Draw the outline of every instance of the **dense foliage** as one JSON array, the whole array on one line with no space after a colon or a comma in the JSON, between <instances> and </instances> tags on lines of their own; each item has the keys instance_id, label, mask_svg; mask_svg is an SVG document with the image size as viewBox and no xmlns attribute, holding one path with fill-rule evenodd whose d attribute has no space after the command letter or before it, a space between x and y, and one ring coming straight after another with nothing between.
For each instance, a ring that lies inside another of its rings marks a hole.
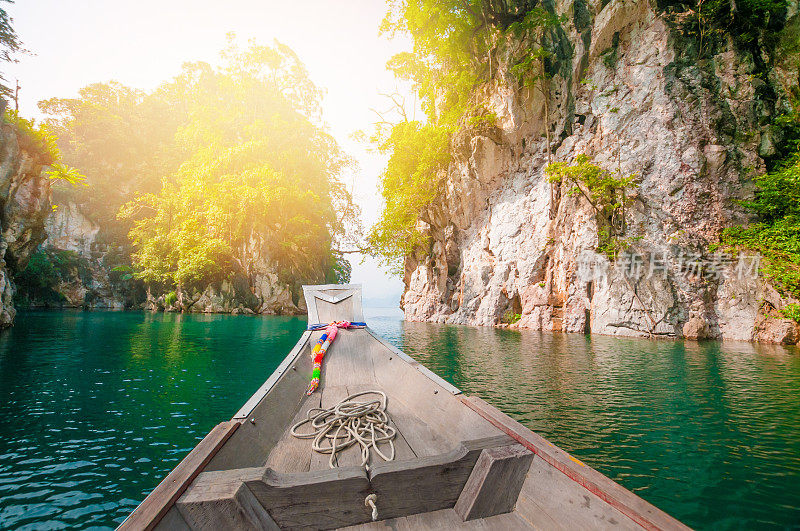
<instances>
[{"instance_id":1,"label":"dense foliage","mask_svg":"<svg viewBox=\"0 0 800 531\"><path fill-rule=\"evenodd\" d=\"M84 88L77 99L53 99L41 103L68 161L84 170L91 187L83 197L70 197L83 203L104 229L107 244L124 248L128 236L132 245L131 262L134 277L166 289L206 284L238 272L251 275L256 262L266 259L277 265L285 282L339 280L349 274L349 266L333 248L357 222L357 210L338 176L351 162L319 124L321 91L310 81L303 65L289 48L280 44L237 48L231 41L218 68L205 63L187 63L177 77L149 94L114 83L97 84Z\"/></svg>"},{"instance_id":2,"label":"dense foliage","mask_svg":"<svg viewBox=\"0 0 800 531\"><path fill-rule=\"evenodd\" d=\"M45 248L36 251L29 259L25 269L15 274L15 281L19 289L15 296L16 302L25 305L27 298L48 303L59 303L63 301L63 296L56 290L61 281L69 281L74 274L81 275L86 269L85 260L73 251Z\"/></svg>"},{"instance_id":3,"label":"dense foliage","mask_svg":"<svg viewBox=\"0 0 800 531\"><path fill-rule=\"evenodd\" d=\"M20 145L24 149L34 153L40 153L45 163L53 163L61 158L61 153L57 144L57 138L48 128L45 124L36 124L35 120L21 117L17 111L13 110L6 110L3 117L4 121L14 126L16 130Z\"/></svg>"},{"instance_id":4,"label":"dense foliage","mask_svg":"<svg viewBox=\"0 0 800 531\"><path fill-rule=\"evenodd\" d=\"M537 87L546 95L549 80L557 68L555 58L563 53L555 49L560 21L552 12L552 6L539 5L537 0L401 0L392 3L380 29L391 35L397 33L409 35L413 40L413 51L395 55L388 64L398 78L412 84L427 118L426 122L409 119L404 108L396 109L400 118L394 123L382 119L372 140L381 152L390 155L387 167L381 177L382 194L386 204L381 220L372 228L368 240L369 249L396 270L410 251L425 244L425 238L417 229L417 221L425 210L440 194L442 172L450 162L452 147L451 136L459 129L494 126L493 114L486 111L479 87L491 81L501 55L511 55L511 70L522 86ZM515 38L513 50L507 47L512 34Z\"/></svg>"},{"instance_id":5,"label":"dense foliage","mask_svg":"<svg viewBox=\"0 0 800 531\"><path fill-rule=\"evenodd\" d=\"M740 49L756 52L759 47L768 47L772 44L770 40L775 38L776 31L782 27L787 14L788 0L696 0L692 2L677 0L658 0L658 6L669 12L678 13L682 16L676 17L682 33L693 40L692 52L698 57L710 57L721 46L725 46L730 37ZM755 52L754 58L757 62L763 59Z\"/></svg>"},{"instance_id":6,"label":"dense foliage","mask_svg":"<svg viewBox=\"0 0 800 531\"><path fill-rule=\"evenodd\" d=\"M2 6L3 2L12 4L12 0L0 0L0 62L10 62L15 61L14 55L21 51L22 43L12 25L13 20ZM7 80L0 73L0 97L9 97L13 95L13 90L6 85Z\"/></svg>"},{"instance_id":7,"label":"dense foliage","mask_svg":"<svg viewBox=\"0 0 800 531\"><path fill-rule=\"evenodd\" d=\"M420 212L438 196L442 171L446 168L450 158L448 151L449 133L446 129L410 120L393 126L388 135L379 146L379 151L390 155L387 167L381 177L381 187L386 203L380 222L373 227L368 236L367 243L371 249L378 250L388 266L397 270L401 259L416 247L424 244L423 235L415 228Z\"/></svg>"},{"instance_id":8,"label":"dense foliage","mask_svg":"<svg viewBox=\"0 0 800 531\"><path fill-rule=\"evenodd\" d=\"M756 189L755 199L742 203L755 214L755 221L747 226L730 227L724 231L721 240L722 246L759 252L762 256L762 272L783 295L800 297L800 90L795 79L778 80L787 97L768 126L767 133L775 145L774 153L765 160L769 171L753 179ZM800 68L800 17L795 16L780 32L770 32L765 29L780 27L786 17L786 3L778 0L749 0L737 9L737 18L748 14L751 26L739 28L746 38L736 37L739 43L748 42L753 45L767 45L771 52L769 59L789 71ZM797 306L789 305L784 311L784 316L797 320L800 316Z\"/></svg>"},{"instance_id":9,"label":"dense foliage","mask_svg":"<svg viewBox=\"0 0 800 531\"><path fill-rule=\"evenodd\" d=\"M756 222L744 227L739 226L726 229L723 234L722 241L724 245L758 251L763 257L763 271L781 293L800 298L800 152L796 157L779 169L759 176L754 179L757 189L755 200L745 203L757 216Z\"/></svg>"},{"instance_id":10,"label":"dense foliage","mask_svg":"<svg viewBox=\"0 0 800 531\"><path fill-rule=\"evenodd\" d=\"M114 82L93 84L81 89L77 98L54 98L40 102L39 107L48 118L46 124L56 136L64 159L85 173L89 190L76 190L66 187L54 187L54 198L56 202L74 201L82 204L84 208L103 229L101 236L108 244L125 246L129 226L115 220L120 206L130 200L135 193L157 192L160 188L162 178L176 170L185 154L175 140L177 129L186 119L186 111L178 95L161 88L150 94Z\"/></svg>"},{"instance_id":11,"label":"dense foliage","mask_svg":"<svg viewBox=\"0 0 800 531\"><path fill-rule=\"evenodd\" d=\"M593 163L587 155L582 154L577 156L575 163L555 162L548 165L545 170L548 180L552 183L568 185L568 195L581 197L594 209L598 226L598 251L614 259L618 253L626 248L630 242L624 238L626 231L626 208L630 202L629 189L635 187L636 175L625 176L605 170Z\"/></svg>"},{"instance_id":12,"label":"dense foliage","mask_svg":"<svg viewBox=\"0 0 800 531\"><path fill-rule=\"evenodd\" d=\"M44 164L48 165L45 172L49 179L60 182L61 186L74 187L86 184L84 175L77 169L62 163L62 154L58 146L56 135L52 133L46 124L36 124L35 120L22 118L15 110L7 110L4 114L4 121L14 126L22 148L34 153L39 153Z\"/></svg>"}]
</instances>

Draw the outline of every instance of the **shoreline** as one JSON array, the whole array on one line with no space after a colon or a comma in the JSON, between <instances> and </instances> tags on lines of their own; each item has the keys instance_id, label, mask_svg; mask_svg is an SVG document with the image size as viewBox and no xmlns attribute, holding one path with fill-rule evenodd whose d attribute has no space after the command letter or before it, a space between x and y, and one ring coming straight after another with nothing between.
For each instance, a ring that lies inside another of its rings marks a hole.
<instances>
[{"instance_id":1,"label":"shoreline","mask_svg":"<svg viewBox=\"0 0 800 531\"><path fill-rule=\"evenodd\" d=\"M787 344L729 339L715 338L692 339L683 337L649 336L627 336L596 333L585 333L544 330L501 324L491 326L435 322L429 321L410 320L403 317L402 311L393 307L365 307L364 312L368 327L370 318L395 319L399 322L407 323L453 327L476 330L493 330L523 333L538 333L551 336L559 336L570 337L583 336L624 340L643 340L655 342L665 342L697 344L756 345L768 347L780 347L800 354L800 347L796 344ZM161 314L165 315L228 316L303 318L305 314L279 314L232 312L199 312L155 311L144 309L106 308L90 308L66 307L62 308L30 307L32 308L17 308L17 316L21 317L28 313L138 313L156 315ZM374 312L383 310L396 310L401 315L388 315L388 312L378 314Z\"/></svg>"}]
</instances>

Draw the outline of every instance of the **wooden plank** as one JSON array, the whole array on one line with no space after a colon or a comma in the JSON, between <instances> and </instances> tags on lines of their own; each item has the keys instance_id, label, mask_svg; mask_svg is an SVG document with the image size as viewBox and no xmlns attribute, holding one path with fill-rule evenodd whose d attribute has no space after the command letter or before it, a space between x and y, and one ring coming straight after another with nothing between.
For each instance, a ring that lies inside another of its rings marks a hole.
<instances>
[{"instance_id":1,"label":"wooden plank","mask_svg":"<svg viewBox=\"0 0 800 531\"><path fill-rule=\"evenodd\" d=\"M355 382L367 385L374 384L374 373L372 367L372 360L359 355L358 342L359 335L363 335L363 330L340 330L323 360L322 379L323 384L322 393L322 399L323 407L328 408L334 406L346 398L350 393L346 384ZM337 466L360 466L361 456L359 446L352 446L336 456ZM329 455L315 453L312 459L314 468L328 468Z\"/></svg>"},{"instance_id":2,"label":"wooden plank","mask_svg":"<svg viewBox=\"0 0 800 531\"><path fill-rule=\"evenodd\" d=\"M460 441L494 436L503 433L485 419L462 404L458 398L442 390L440 386L403 362L390 360L392 370L379 366L376 361L375 371L378 382L393 398L395 403L402 402L416 418L438 434L448 439L450 448L455 448ZM420 455L412 440L412 435L402 426L404 434L415 451ZM379 344L376 348L382 348Z\"/></svg>"},{"instance_id":3,"label":"wooden plank","mask_svg":"<svg viewBox=\"0 0 800 531\"><path fill-rule=\"evenodd\" d=\"M501 412L478 397L462 397L463 403L474 410L530 450L539 456L546 462L641 526L646 529L673 529L688 530L689 528L671 516L645 501L615 482L588 466Z\"/></svg>"},{"instance_id":4,"label":"wooden plank","mask_svg":"<svg viewBox=\"0 0 800 531\"><path fill-rule=\"evenodd\" d=\"M303 286L304 295L307 307L309 324L326 323L343 320L360 322L364 320L362 306L362 288L360 284L330 285L309 285Z\"/></svg>"},{"instance_id":5,"label":"wooden plank","mask_svg":"<svg viewBox=\"0 0 800 531\"><path fill-rule=\"evenodd\" d=\"M455 529L463 525L463 521L453 512L453 509L447 509L417 514L407 516L399 528L408 531L424 529L433 529L444 530Z\"/></svg>"},{"instance_id":6,"label":"wooden plank","mask_svg":"<svg viewBox=\"0 0 800 531\"><path fill-rule=\"evenodd\" d=\"M179 497L203 468L232 435L241 424L237 421L229 421L218 424L206 436L167 476L128 517L117 529L122 530L147 530L152 529L170 509Z\"/></svg>"},{"instance_id":7,"label":"wooden plank","mask_svg":"<svg viewBox=\"0 0 800 531\"><path fill-rule=\"evenodd\" d=\"M324 384L322 402L324 407L332 407L348 396L359 392L383 390L377 383L374 372L374 353L370 350L371 338L365 331L360 330L342 330L332 346L327 364L323 363L323 378ZM359 448L355 446L345 450L338 459L339 466L360 466L361 457ZM401 434L395 440L396 459L408 459L416 456ZM323 462L327 466L329 456L323 455L319 457L312 457L312 469L317 468ZM383 461L380 457L371 451L370 464ZM387 405L390 417L393 407L393 399L387 394ZM382 445L383 452L389 449L386 445ZM355 400L363 400L370 397L360 397ZM397 429L395 422L389 422Z\"/></svg>"},{"instance_id":8,"label":"wooden plank","mask_svg":"<svg viewBox=\"0 0 800 531\"><path fill-rule=\"evenodd\" d=\"M488 518L463 522L453 509L442 510L356 525L344 529L348 531L379 531L386 530L399 531L444 530L511 531L532 529L531 525L514 513L509 513Z\"/></svg>"},{"instance_id":9,"label":"wooden plank","mask_svg":"<svg viewBox=\"0 0 800 531\"><path fill-rule=\"evenodd\" d=\"M452 441L451 437L422 420L402 401L391 395L389 399L388 410L393 423L402 434L405 440L416 457L429 457L452 451L456 446Z\"/></svg>"},{"instance_id":10,"label":"wooden plank","mask_svg":"<svg viewBox=\"0 0 800 531\"><path fill-rule=\"evenodd\" d=\"M541 457L535 456L529 472L516 503L515 513L535 527L542 529L567 529L600 530L612 528L622 530L642 530L641 526L546 462Z\"/></svg>"},{"instance_id":11,"label":"wooden plank","mask_svg":"<svg viewBox=\"0 0 800 531\"><path fill-rule=\"evenodd\" d=\"M157 531L191 531L191 529L183 518L175 505L174 505L157 524L154 528Z\"/></svg>"},{"instance_id":12,"label":"wooden plank","mask_svg":"<svg viewBox=\"0 0 800 531\"><path fill-rule=\"evenodd\" d=\"M344 386L326 384L321 393L322 408L327 408L332 407L348 396L348 389ZM361 455L355 446L347 449L337 455L334 461L335 465L341 467L356 466L360 466ZM310 470L321 470L330 469L329 463L330 455L312 451ZM311 440L304 440L310 446L312 442Z\"/></svg>"},{"instance_id":13,"label":"wooden plank","mask_svg":"<svg viewBox=\"0 0 800 531\"><path fill-rule=\"evenodd\" d=\"M214 529L239 530L262 529L277 531L278 527L244 482L248 478L261 476L262 469L245 469L231 472L213 472L201 475L198 479L176 503L178 510L191 529L199 530Z\"/></svg>"},{"instance_id":14,"label":"wooden plank","mask_svg":"<svg viewBox=\"0 0 800 531\"><path fill-rule=\"evenodd\" d=\"M394 441L395 451L395 461L402 461L416 458L417 456L406 439L394 418L394 414L398 409L397 405L391 395L387 394L387 406L386 410L389 417L389 425L397 430L397 435ZM374 384L352 385L347 386L349 394L372 390L384 390ZM381 457L372 452L369 462L370 466L383 462ZM381 449L384 453L388 452L388 446L381 444Z\"/></svg>"},{"instance_id":15,"label":"wooden plank","mask_svg":"<svg viewBox=\"0 0 800 531\"><path fill-rule=\"evenodd\" d=\"M247 418L260 402L275 385L285 372L289 370L292 365L303 350L312 334L309 330L302 334L300 338L293 348L276 369L252 396L248 400L233 417L235 419L242 419Z\"/></svg>"},{"instance_id":16,"label":"wooden plank","mask_svg":"<svg viewBox=\"0 0 800 531\"><path fill-rule=\"evenodd\" d=\"M524 482L534 454L520 444L484 449L480 455L454 507L456 513L465 521L497 515L512 511Z\"/></svg>"},{"instance_id":17,"label":"wooden plank","mask_svg":"<svg viewBox=\"0 0 800 531\"><path fill-rule=\"evenodd\" d=\"M373 356L366 345L365 341L368 337L364 330L356 329L354 330L340 330L328 354L323 361L323 378L327 383L338 386L361 385L372 385L373 390L377 384L375 376Z\"/></svg>"},{"instance_id":18,"label":"wooden plank","mask_svg":"<svg viewBox=\"0 0 800 531\"><path fill-rule=\"evenodd\" d=\"M467 522L469 529L473 529L477 531L520 531L533 529L532 526L518 515L513 512L494 516L483 519L474 520Z\"/></svg>"},{"instance_id":19,"label":"wooden plank","mask_svg":"<svg viewBox=\"0 0 800 531\"><path fill-rule=\"evenodd\" d=\"M266 459L265 465L281 473L305 472L310 469L312 454L312 440L297 438L290 433L291 426L307 417L307 413L311 408L320 408L320 393L315 393L301 400L300 406L291 422L285 426L281 437Z\"/></svg>"},{"instance_id":20,"label":"wooden plank","mask_svg":"<svg viewBox=\"0 0 800 531\"><path fill-rule=\"evenodd\" d=\"M449 453L436 456L418 458L412 461L379 463L370 468L369 474L372 490L377 496L377 503L380 519L392 518L448 508L453 508L482 450L511 442L507 435L472 441L463 442L461 447Z\"/></svg>"},{"instance_id":21,"label":"wooden plank","mask_svg":"<svg viewBox=\"0 0 800 531\"><path fill-rule=\"evenodd\" d=\"M247 486L281 529L332 529L369 521L371 514L363 502L370 491L370 484L364 469L359 467L348 467L294 474L281 474L267 468L260 479L250 479L246 481Z\"/></svg>"},{"instance_id":22,"label":"wooden plank","mask_svg":"<svg viewBox=\"0 0 800 531\"><path fill-rule=\"evenodd\" d=\"M460 441L494 436L502 433L485 419L462 404L459 399L446 389L441 382L431 378L416 368L417 362L408 362L372 334L367 334L368 340L362 348L372 355L374 371L378 384L397 401L402 401L417 419L450 440L450 449L457 447ZM413 436L402 427L403 433L416 453L421 454L412 441Z\"/></svg>"}]
</instances>

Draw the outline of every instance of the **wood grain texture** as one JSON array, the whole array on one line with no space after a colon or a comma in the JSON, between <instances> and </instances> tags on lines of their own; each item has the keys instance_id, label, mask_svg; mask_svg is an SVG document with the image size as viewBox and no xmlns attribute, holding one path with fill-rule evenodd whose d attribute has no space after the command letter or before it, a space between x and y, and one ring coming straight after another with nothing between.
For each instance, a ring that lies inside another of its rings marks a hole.
<instances>
[{"instance_id":1,"label":"wood grain texture","mask_svg":"<svg viewBox=\"0 0 800 531\"><path fill-rule=\"evenodd\" d=\"M507 513L513 510L531 464L534 454L522 445L516 444L506 446L486 449L482 451L454 507L456 513L464 520L472 520Z\"/></svg>"},{"instance_id":2,"label":"wood grain texture","mask_svg":"<svg viewBox=\"0 0 800 531\"><path fill-rule=\"evenodd\" d=\"M203 482L197 485L193 485L189 492L180 498L176 505L185 522L193 529L198 530L210 529L243 530L259 529L277 531L279 528L240 477L236 477L236 481L223 481Z\"/></svg>"},{"instance_id":3,"label":"wood grain texture","mask_svg":"<svg viewBox=\"0 0 800 531\"><path fill-rule=\"evenodd\" d=\"M645 529L688 530L689 528L674 518L583 463L477 397L462 397L463 403L473 409L524 446L539 456L547 463L596 496L610 505Z\"/></svg>"},{"instance_id":4,"label":"wood grain texture","mask_svg":"<svg viewBox=\"0 0 800 531\"><path fill-rule=\"evenodd\" d=\"M218 424L170 473L144 500L119 527L120 530L146 530L153 529L172 507L175 502L194 479L222 446L237 429L241 424L237 421L229 421Z\"/></svg>"},{"instance_id":5,"label":"wood grain texture","mask_svg":"<svg viewBox=\"0 0 800 531\"><path fill-rule=\"evenodd\" d=\"M541 457L535 456L527 477L517 500L515 511L520 517L531 523L534 527L542 529L565 530L577 529L598 531L611 528L622 530L642 530L641 526L546 462Z\"/></svg>"},{"instance_id":6,"label":"wood grain texture","mask_svg":"<svg viewBox=\"0 0 800 531\"><path fill-rule=\"evenodd\" d=\"M480 454L484 449L507 444L511 441L505 436L471 441L465 441L459 448L448 453L436 456L421 457L411 461L380 463L371 468L369 474L372 491L377 494L377 505L380 519L392 518L433 511L453 507L464 487Z\"/></svg>"},{"instance_id":7,"label":"wood grain texture","mask_svg":"<svg viewBox=\"0 0 800 531\"><path fill-rule=\"evenodd\" d=\"M260 479L246 481L247 486L281 529L331 529L368 521L371 516L363 501L370 492L369 481L364 470L359 467L350 467L307 472L300 474L281 474L267 468Z\"/></svg>"},{"instance_id":8,"label":"wood grain texture","mask_svg":"<svg viewBox=\"0 0 800 531\"><path fill-rule=\"evenodd\" d=\"M445 509L439 511L367 523L345 528L348 531L381 531L388 530L399 531L452 530L497 531L519 531L532 529L531 525L513 513L504 514L484 519L465 522L451 509Z\"/></svg>"},{"instance_id":9,"label":"wood grain texture","mask_svg":"<svg viewBox=\"0 0 800 531\"><path fill-rule=\"evenodd\" d=\"M289 428L294 424L306 418L309 410L313 408L320 408L321 393L315 393L309 396L305 396L290 423L285 426L280 439L268 456L265 465L277 471L285 473L309 471L312 457L312 440L294 437L291 433Z\"/></svg>"},{"instance_id":10,"label":"wood grain texture","mask_svg":"<svg viewBox=\"0 0 800 531\"><path fill-rule=\"evenodd\" d=\"M461 441L494 436L501 433L497 428L461 403L448 389L416 368L417 362L410 362L396 354L367 331L364 331L362 351L371 354L375 378L378 384L390 397L399 411L396 421L407 441L417 456L434 455L457 447ZM402 415L403 410L410 415Z\"/></svg>"},{"instance_id":11,"label":"wood grain texture","mask_svg":"<svg viewBox=\"0 0 800 531\"><path fill-rule=\"evenodd\" d=\"M183 518L175 505L174 505L155 526L154 529L157 531L190 531L191 529Z\"/></svg>"},{"instance_id":12,"label":"wood grain texture","mask_svg":"<svg viewBox=\"0 0 800 531\"><path fill-rule=\"evenodd\" d=\"M403 461L416 458L416 455L406 439L399 426L394 419L396 412L400 406L398 401L396 404L391 397L387 395L387 413L389 417L389 425L393 427L397 430L397 434L394 440L395 452L395 461ZM348 393L353 394L365 391L380 389L375 383L371 384L348 385ZM373 452L370 457L370 466L383 462L382 458ZM388 446L381 444L381 449L385 454L389 451Z\"/></svg>"},{"instance_id":13,"label":"wood grain texture","mask_svg":"<svg viewBox=\"0 0 800 531\"><path fill-rule=\"evenodd\" d=\"M326 408L332 407L348 396L348 391L347 387L339 385L332 385L326 384L321 391L321 407ZM335 465L341 467L356 466L360 466L361 454L357 446L351 446L338 454L334 459ZM323 470L330 469L329 461L330 455L312 451L310 470ZM312 440L307 439L302 442L310 446L312 444Z\"/></svg>"},{"instance_id":14,"label":"wood grain texture","mask_svg":"<svg viewBox=\"0 0 800 531\"><path fill-rule=\"evenodd\" d=\"M456 395L462 393L459 389L428 369L424 366L374 332L371 328L367 327L367 332L378 342L390 352L404 361L427 377L449 393Z\"/></svg>"},{"instance_id":15,"label":"wood grain texture","mask_svg":"<svg viewBox=\"0 0 800 531\"><path fill-rule=\"evenodd\" d=\"M312 324L323 323L329 323L333 321L363 321L362 300L362 289L360 284L343 284L341 285L311 285L303 286L304 296L306 302L308 314L308 322Z\"/></svg>"}]
</instances>

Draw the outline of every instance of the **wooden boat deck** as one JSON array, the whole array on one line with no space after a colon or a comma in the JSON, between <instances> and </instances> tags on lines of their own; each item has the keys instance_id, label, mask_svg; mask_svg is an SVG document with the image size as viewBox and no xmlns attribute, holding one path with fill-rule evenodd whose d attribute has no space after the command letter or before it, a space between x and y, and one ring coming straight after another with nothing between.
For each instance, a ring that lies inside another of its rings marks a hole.
<instances>
[{"instance_id":1,"label":"wooden boat deck","mask_svg":"<svg viewBox=\"0 0 800 531\"><path fill-rule=\"evenodd\" d=\"M395 443L397 461L437 455L451 451L463 441L502 435L501 431L473 411L463 407L450 391L427 378L421 378L407 362L389 350L366 330L341 331L324 362L324 374L319 391L304 399L291 422L293 424L305 418L308 409L318 407L332 407L351 394L371 390L383 391L387 396L391 423L399 431ZM282 473L311 471L329 469L329 456L313 452L309 440L296 438L286 431L262 464ZM355 466L361 463L360 449L354 445L338 456L338 466ZM372 453L370 465L382 462L382 458ZM314 332L308 342L313 345L322 332Z\"/></svg>"},{"instance_id":2,"label":"wooden boat deck","mask_svg":"<svg viewBox=\"0 0 800 531\"><path fill-rule=\"evenodd\" d=\"M323 332L306 332L273 374L230 421L219 424L119 527L125 529L471 529L686 529L685 526L474 396L469 397L367 329L341 330L324 359L320 389L309 397L304 393L312 368L311 348ZM288 428L304 418L310 408L333 406L352 393L378 389L387 395L387 412L397 432L395 461L387 462L373 454L367 470L360 466L360 450L353 446L339 455L336 469L329 468L329 455L312 452L310 440L293 437ZM360 286L322 286L305 289L310 322L341 320L361 321ZM380 521L371 523L364 496L376 494Z\"/></svg>"}]
</instances>

